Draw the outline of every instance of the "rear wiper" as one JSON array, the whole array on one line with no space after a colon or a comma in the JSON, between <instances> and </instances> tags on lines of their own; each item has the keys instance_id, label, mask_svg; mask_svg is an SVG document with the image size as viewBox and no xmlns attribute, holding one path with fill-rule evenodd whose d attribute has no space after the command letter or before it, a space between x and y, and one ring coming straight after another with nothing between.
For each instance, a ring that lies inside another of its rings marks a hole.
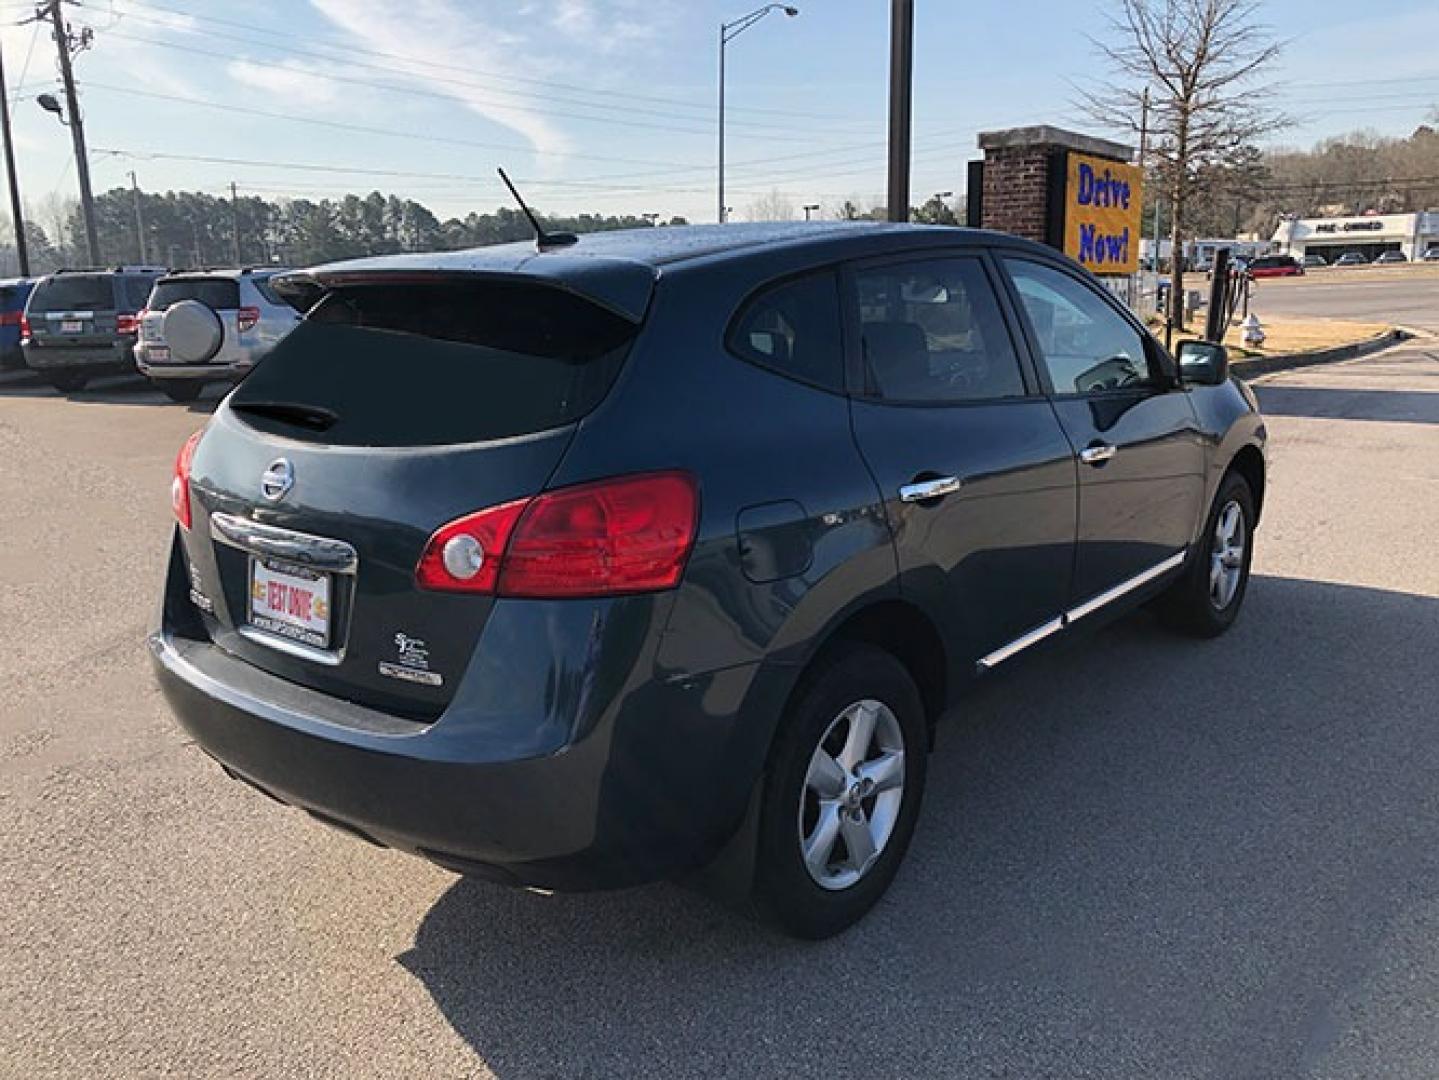
<instances>
[{"instance_id":1,"label":"rear wiper","mask_svg":"<svg viewBox=\"0 0 1439 1080\"><path fill-rule=\"evenodd\" d=\"M314 405L296 402L259 400L255 401L231 402L231 409L317 431L324 431L331 427L339 418L338 414L329 409Z\"/></svg>"}]
</instances>

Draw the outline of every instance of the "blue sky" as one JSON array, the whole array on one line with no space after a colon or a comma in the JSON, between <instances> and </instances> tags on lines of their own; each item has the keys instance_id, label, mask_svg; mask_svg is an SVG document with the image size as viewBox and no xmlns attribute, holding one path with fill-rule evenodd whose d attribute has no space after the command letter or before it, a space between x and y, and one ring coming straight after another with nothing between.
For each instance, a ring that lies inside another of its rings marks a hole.
<instances>
[{"instance_id":1,"label":"blue sky","mask_svg":"<svg viewBox=\"0 0 1439 1080\"><path fill-rule=\"evenodd\" d=\"M235 180L245 193L318 197L379 188L420 199L442 215L492 209L504 200L492 170L503 163L540 209L677 214L704 221L714 216L714 112L717 24L749 11L751 3L657 0L88 0L66 8L75 24L94 27L94 44L77 61L97 191L127 182L132 168L145 189L196 188L220 194ZM775 189L794 203L878 202L883 191L889 6L884 0L800 0L800 17L771 16L730 44L729 188L736 216ZM1105 76L1083 35L1099 30L1102 5L1014 0L917 0L914 194L960 189L978 130L1042 122L1083 127L1072 109L1073 82ZM1292 146L1360 128L1406 135L1439 105L1439 5L1434 0L1271 0L1262 16L1289 44L1274 77L1278 102L1298 120L1281 141ZM54 47L46 32L15 24L32 10L20 0L0 0L6 76L12 90L22 192L31 205L76 190L67 134L32 98L55 85Z\"/></svg>"}]
</instances>

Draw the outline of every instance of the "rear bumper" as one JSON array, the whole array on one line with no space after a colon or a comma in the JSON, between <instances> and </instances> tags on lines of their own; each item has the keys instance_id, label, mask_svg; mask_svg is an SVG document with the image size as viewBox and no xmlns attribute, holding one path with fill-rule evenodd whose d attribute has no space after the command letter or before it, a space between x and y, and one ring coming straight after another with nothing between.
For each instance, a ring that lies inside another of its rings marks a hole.
<instances>
[{"instance_id":1,"label":"rear bumper","mask_svg":"<svg viewBox=\"0 0 1439 1080\"><path fill-rule=\"evenodd\" d=\"M238 355L223 352L207 362L190 364L166 361L150 362L146 345L141 344L135 348L135 362L140 371L151 379L212 380L232 379L237 381L245 376L253 367L258 359L249 349Z\"/></svg>"},{"instance_id":2,"label":"rear bumper","mask_svg":"<svg viewBox=\"0 0 1439 1080\"><path fill-rule=\"evenodd\" d=\"M528 697L510 687L475 686L468 676L444 714L430 725L405 720L297 685L239 660L212 643L176 632L188 600L168 589L162 627L147 640L159 683L182 727L226 770L277 799L380 844L422 855L444 866L510 883L564 890L622 887L683 874L709 862L739 826L761 769L781 701L780 679L761 677L761 664L678 678L654 676L654 641L647 641L618 660L600 655L515 656L507 666L515 681L554 685L579 678L592 682L570 730L556 745L537 744L534 736L551 718L495 715L495 705ZM593 621L595 610L577 603L573 617ZM482 638L479 648L504 648Z\"/></svg>"},{"instance_id":3,"label":"rear bumper","mask_svg":"<svg viewBox=\"0 0 1439 1080\"><path fill-rule=\"evenodd\" d=\"M23 346L25 365L39 371L65 369L80 369L96 371L128 371L134 368L133 352L128 344L118 343L110 346L87 346L83 347L27 344Z\"/></svg>"}]
</instances>

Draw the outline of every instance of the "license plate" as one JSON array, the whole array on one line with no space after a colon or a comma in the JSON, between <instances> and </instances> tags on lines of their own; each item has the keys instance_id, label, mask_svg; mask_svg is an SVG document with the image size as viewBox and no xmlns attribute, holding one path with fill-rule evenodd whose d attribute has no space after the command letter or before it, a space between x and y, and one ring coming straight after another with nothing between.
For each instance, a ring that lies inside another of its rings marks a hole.
<instances>
[{"instance_id":1,"label":"license plate","mask_svg":"<svg viewBox=\"0 0 1439 1080\"><path fill-rule=\"evenodd\" d=\"M84 332L84 325L83 321L77 320L62 320L60 323L60 332L67 334L78 334Z\"/></svg>"},{"instance_id":2,"label":"license plate","mask_svg":"<svg viewBox=\"0 0 1439 1080\"><path fill-rule=\"evenodd\" d=\"M330 575L316 572L302 566L269 559L251 558L249 620L252 625L267 632L318 648L327 648L330 642L331 602Z\"/></svg>"},{"instance_id":3,"label":"license plate","mask_svg":"<svg viewBox=\"0 0 1439 1080\"><path fill-rule=\"evenodd\" d=\"M160 346L150 345L145 348L149 361L168 361L170 358L170 349L166 346Z\"/></svg>"}]
</instances>

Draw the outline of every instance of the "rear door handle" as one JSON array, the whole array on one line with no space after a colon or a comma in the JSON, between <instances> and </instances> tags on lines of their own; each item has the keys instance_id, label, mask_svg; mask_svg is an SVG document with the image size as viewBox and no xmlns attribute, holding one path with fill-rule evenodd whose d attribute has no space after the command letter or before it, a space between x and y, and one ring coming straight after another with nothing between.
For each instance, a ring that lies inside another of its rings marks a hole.
<instances>
[{"instance_id":1,"label":"rear door handle","mask_svg":"<svg viewBox=\"0 0 1439 1080\"><path fill-rule=\"evenodd\" d=\"M1087 447L1080 452L1079 456L1081 461L1092 466L1102 465L1116 455L1116 447L1108 444L1098 444Z\"/></svg>"},{"instance_id":2,"label":"rear door handle","mask_svg":"<svg viewBox=\"0 0 1439 1080\"><path fill-rule=\"evenodd\" d=\"M913 482L900 487L899 495L902 502L921 502L942 497L960 490L963 481L953 475Z\"/></svg>"}]
</instances>

